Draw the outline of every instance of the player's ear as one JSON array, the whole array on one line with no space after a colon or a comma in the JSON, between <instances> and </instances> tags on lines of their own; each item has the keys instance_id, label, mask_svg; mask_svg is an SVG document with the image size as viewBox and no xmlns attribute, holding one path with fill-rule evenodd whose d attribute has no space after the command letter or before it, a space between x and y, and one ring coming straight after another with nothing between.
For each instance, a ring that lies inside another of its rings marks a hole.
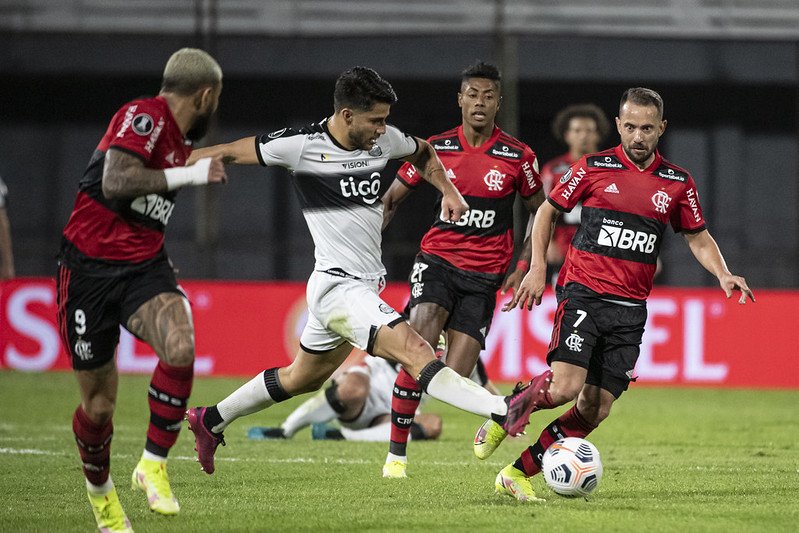
<instances>
[{"instance_id":1,"label":"player's ear","mask_svg":"<svg viewBox=\"0 0 799 533\"><path fill-rule=\"evenodd\" d=\"M346 124L349 126L353 123L354 112L349 108L344 107L341 111L342 118L344 119Z\"/></svg>"},{"instance_id":2,"label":"player's ear","mask_svg":"<svg viewBox=\"0 0 799 533\"><path fill-rule=\"evenodd\" d=\"M214 91L212 87L206 87L206 88L198 90L199 96L199 100L196 104L198 110L208 108L213 102L214 95Z\"/></svg>"}]
</instances>

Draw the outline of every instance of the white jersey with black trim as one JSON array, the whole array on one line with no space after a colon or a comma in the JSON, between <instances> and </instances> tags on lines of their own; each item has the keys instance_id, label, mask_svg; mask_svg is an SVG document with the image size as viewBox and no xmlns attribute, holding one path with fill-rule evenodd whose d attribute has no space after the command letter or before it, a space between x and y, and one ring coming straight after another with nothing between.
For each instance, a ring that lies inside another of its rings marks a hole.
<instances>
[{"instance_id":1,"label":"white jersey with black trim","mask_svg":"<svg viewBox=\"0 0 799 533\"><path fill-rule=\"evenodd\" d=\"M382 173L389 159L399 159L417 152L417 144L414 138L389 125L371 150L347 150L330 135L326 120L297 130L288 128L256 137L256 150L261 165L278 165L290 169L304 216L315 245L315 270L339 269L357 278L376 279L386 273L381 257L383 206L379 196Z\"/></svg>"}]
</instances>

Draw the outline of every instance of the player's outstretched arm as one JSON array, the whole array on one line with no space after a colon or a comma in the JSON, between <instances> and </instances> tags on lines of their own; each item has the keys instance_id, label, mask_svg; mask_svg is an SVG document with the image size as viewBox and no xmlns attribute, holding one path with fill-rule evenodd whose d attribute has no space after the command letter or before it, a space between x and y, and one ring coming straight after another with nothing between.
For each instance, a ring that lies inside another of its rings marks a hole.
<instances>
[{"instance_id":1,"label":"player's outstretched arm","mask_svg":"<svg viewBox=\"0 0 799 533\"><path fill-rule=\"evenodd\" d=\"M422 177L434 186L442 193L441 214L441 220L449 222L457 222L468 211L469 207L457 189L446 175L446 171L432 146L425 140L416 138L418 148L415 153L404 159L414 165Z\"/></svg>"},{"instance_id":2,"label":"player's outstretched arm","mask_svg":"<svg viewBox=\"0 0 799 533\"><path fill-rule=\"evenodd\" d=\"M537 210L545 199L545 194L541 188L536 194L526 197L522 197L522 201L530 213L528 222L525 233L525 238L518 256L518 260L516 266L507 276L501 288L501 294L504 295L510 290L515 293L518 289L523 278L529 270L532 249L531 232L535 214ZM504 305L502 310L506 311L510 301Z\"/></svg>"},{"instance_id":3,"label":"player's outstretched arm","mask_svg":"<svg viewBox=\"0 0 799 533\"><path fill-rule=\"evenodd\" d=\"M753 294L743 277L732 274L728 269L726 263L716 242L706 229L696 233L684 233L684 237L693 254L702 266L718 278L720 286L725 293L728 299L731 298L734 290L741 290L741 295L737 303L745 304L748 297L752 302L756 301Z\"/></svg>"},{"instance_id":4,"label":"player's outstretched arm","mask_svg":"<svg viewBox=\"0 0 799 533\"><path fill-rule=\"evenodd\" d=\"M102 183L102 190L105 197L111 199L133 198L147 194L164 192L186 186L195 185L205 185L209 183L225 183L227 178L221 158L205 158L185 167L177 167L164 170L146 169L144 160L127 152L112 147L107 150L104 165Z\"/></svg>"},{"instance_id":5,"label":"player's outstretched arm","mask_svg":"<svg viewBox=\"0 0 799 533\"><path fill-rule=\"evenodd\" d=\"M540 305L546 283L546 253L559 212L554 206L547 202L543 202L538 209L535 216L530 237L532 247L530 269L523 279L518 289L514 292L512 300L505 305L502 310L509 311L518 306L525 307L529 310L535 305Z\"/></svg>"},{"instance_id":6,"label":"player's outstretched arm","mask_svg":"<svg viewBox=\"0 0 799 533\"><path fill-rule=\"evenodd\" d=\"M414 190L406 185L397 177L392 183L381 199L384 208L383 213L383 220L382 229L385 229L389 222L393 219L398 207L411 193Z\"/></svg>"},{"instance_id":7,"label":"player's outstretched arm","mask_svg":"<svg viewBox=\"0 0 799 533\"><path fill-rule=\"evenodd\" d=\"M188 164L191 164L202 158L211 157L221 157L224 164L259 164L258 156L256 150L255 136L240 139L231 143L221 144L194 150L189 159Z\"/></svg>"}]
</instances>

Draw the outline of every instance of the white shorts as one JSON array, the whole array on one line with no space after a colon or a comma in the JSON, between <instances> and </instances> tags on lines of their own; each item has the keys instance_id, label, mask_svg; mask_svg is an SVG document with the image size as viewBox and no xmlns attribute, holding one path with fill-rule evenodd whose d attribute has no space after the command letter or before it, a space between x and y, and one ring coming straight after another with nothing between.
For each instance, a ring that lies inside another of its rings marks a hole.
<instances>
[{"instance_id":1,"label":"white shorts","mask_svg":"<svg viewBox=\"0 0 799 533\"><path fill-rule=\"evenodd\" d=\"M402 316L378 296L384 285L383 279L367 280L353 279L315 270L307 282L306 295L309 312L308 320L300 338L301 348L309 353L322 353L335 349L345 341L370 354L378 329L384 325L394 325L404 320Z\"/></svg>"},{"instance_id":2,"label":"white shorts","mask_svg":"<svg viewBox=\"0 0 799 533\"><path fill-rule=\"evenodd\" d=\"M366 374L370 379L370 390L361 413L355 420L345 421L338 419L341 426L355 430L364 429L370 427L374 419L380 416L390 414L394 383L399 372L398 367L382 358L367 356L364 360L364 364L350 368L347 372L352 373L356 372Z\"/></svg>"}]
</instances>

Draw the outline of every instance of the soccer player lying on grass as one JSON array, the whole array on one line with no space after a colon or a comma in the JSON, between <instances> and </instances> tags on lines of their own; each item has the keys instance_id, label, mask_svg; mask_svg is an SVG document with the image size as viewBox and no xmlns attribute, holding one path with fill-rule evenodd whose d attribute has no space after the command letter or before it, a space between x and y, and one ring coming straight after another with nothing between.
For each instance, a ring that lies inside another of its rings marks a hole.
<instances>
[{"instance_id":1,"label":"soccer player lying on grass","mask_svg":"<svg viewBox=\"0 0 799 533\"><path fill-rule=\"evenodd\" d=\"M682 234L697 261L717 278L728 299L740 289L739 305L754 297L744 278L730 273L716 243L707 230L691 174L661 157L656 146L666 127L661 96L652 89L631 88L623 93L616 123L622 144L603 152L583 157L562 176L538 211L532 229L532 264L508 308L518 305L529 309L540 304L546 281L546 252L558 214L583 202L581 224L571 242L556 287L558 306L547 361L552 369L532 379L527 387L535 392L534 411L554 408L575 400L574 406L544 429L536 443L524 450L518 459L501 470L496 478L495 489L524 501L536 499L529 478L541 471L541 456L554 441L566 437L585 437L610 415L611 407L631 383L647 316L646 299L650 292L663 235L668 225ZM478 430L473 447L481 460L491 455L507 433L489 420Z\"/></svg>"},{"instance_id":2,"label":"soccer player lying on grass","mask_svg":"<svg viewBox=\"0 0 799 533\"><path fill-rule=\"evenodd\" d=\"M384 209L379 197L381 174L390 158L408 161L442 193L441 218L454 224L468 211L468 205L448 177L434 149L424 140L405 134L386 122L396 96L390 84L371 69L357 66L342 73L334 89L334 113L320 122L295 131L288 129L199 150L195 157L222 157L226 162L282 166L289 169L315 246L315 266L307 285L309 319L301 335L299 349L293 362L287 367L267 369L214 406L191 408L187 413L190 429L194 432L199 461L207 474L214 473L214 453L223 440L222 431L234 420L300 394L319 390L346 358L354 346L374 355L399 363L428 395L470 412L492 418L511 434L519 434L529 421L532 394L521 390L506 397L494 395L453 371L435 357L433 349L398 312L380 298L386 271L381 261L381 235Z\"/></svg>"}]
</instances>

